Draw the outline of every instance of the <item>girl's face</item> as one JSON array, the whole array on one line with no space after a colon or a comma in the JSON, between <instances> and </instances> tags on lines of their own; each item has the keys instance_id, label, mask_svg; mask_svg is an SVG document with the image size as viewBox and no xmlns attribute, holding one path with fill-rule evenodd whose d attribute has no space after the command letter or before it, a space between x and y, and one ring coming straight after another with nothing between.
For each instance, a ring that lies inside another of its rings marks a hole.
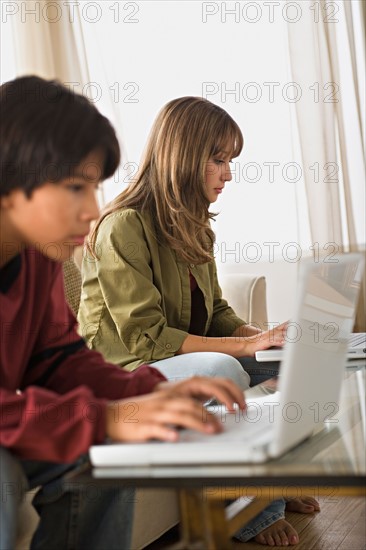
<instances>
[{"instance_id":1,"label":"girl's face","mask_svg":"<svg viewBox=\"0 0 366 550\"><path fill-rule=\"evenodd\" d=\"M231 181L232 177L230 165L231 160L230 153L226 151L221 151L209 159L206 166L205 182L206 188L206 195L210 203L214 203L222 192L227 181Z\"/></svg>"}]
</instances>

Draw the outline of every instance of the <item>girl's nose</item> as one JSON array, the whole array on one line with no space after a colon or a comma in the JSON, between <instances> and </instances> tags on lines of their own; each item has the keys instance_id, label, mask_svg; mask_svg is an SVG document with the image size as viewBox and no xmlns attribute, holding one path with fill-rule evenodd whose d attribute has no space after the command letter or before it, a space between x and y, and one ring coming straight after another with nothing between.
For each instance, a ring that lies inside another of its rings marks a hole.
<instances>
[{"instance_id":1,"label":"girl's nose","mask_svg":"<svg viewBox=\"0 0 366 550\"><path fill-rule=\"evenodd\" d=\"M232 180L232 176L230 164L228 162L225 166L225 168L223 171L223 177L224 181L230 181Z\"/></svg>"}]
</instances>

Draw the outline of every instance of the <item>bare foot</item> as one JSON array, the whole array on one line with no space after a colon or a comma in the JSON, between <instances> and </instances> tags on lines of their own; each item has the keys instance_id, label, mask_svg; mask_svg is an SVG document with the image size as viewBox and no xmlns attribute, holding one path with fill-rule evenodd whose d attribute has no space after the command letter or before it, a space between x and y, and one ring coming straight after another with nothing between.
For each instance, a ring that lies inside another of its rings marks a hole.
<instances>
[{"instance_id":1,"label":"bare foot","mask_svg":"<svg viewBox=\"0 0 366 550\"><path fill-rule=\"evenodd\" d=\"M308 496L304 496L306 497L300 498L289 499L286 503L286 511L292 512L303 513L312 513L320 510L320 506L316 499Z\"/></svg>"},{"instance_id":2,"label":"bare foot","mask_svg":"<svg viewBox=\"0 0 366 550\"><path fill-rule=\"evenodd\" d=\"M297 532L285 519L281 519L271 525L253 538L256 542L263 545L274 546L284 546L295 545L299 542L299 538Z\"/></svg>"}]
</instances>

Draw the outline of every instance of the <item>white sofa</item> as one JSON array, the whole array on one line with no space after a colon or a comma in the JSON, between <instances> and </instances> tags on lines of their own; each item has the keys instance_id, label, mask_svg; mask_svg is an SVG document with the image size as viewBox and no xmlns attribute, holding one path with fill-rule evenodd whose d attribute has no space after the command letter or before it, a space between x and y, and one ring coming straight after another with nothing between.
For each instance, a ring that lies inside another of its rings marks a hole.
<instances>
[{"instance_id":1,"label":"white sofa","mask_svg":"<svg viewBox=\"0 0 366 550\"><path fill-rule=\"evenodd\" d=\"M172 490L138 489L135 495L135 508L131 550L140 550L155 540L177 523L179 518L179 513L176 493ZM251 275L239 274L229 274L220 278L220 283L225 297L238 315L252 324L265 328L267 320L266 293L266 285L265 278ZM26 498L20 510L21 517L20 524L20 530L16 550L27 550L38 521L38 517L31 504L32 493L28 493ZM68 298L73 308L78 309L78 293L80 286L80 275L75 268L75 264L65 263L65 287Z\"/></svg>"}]
</instances>

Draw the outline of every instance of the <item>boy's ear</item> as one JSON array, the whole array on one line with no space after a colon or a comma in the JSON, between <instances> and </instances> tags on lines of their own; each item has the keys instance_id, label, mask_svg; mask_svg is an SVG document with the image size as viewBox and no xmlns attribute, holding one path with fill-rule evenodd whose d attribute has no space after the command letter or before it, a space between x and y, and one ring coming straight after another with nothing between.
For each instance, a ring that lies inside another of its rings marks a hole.
<instances>
[{"instance_id":1,"label":"boy's ear","mask_svg":"<svg viewBox=\"0 0 366 550\"><path fill-rule=\"evenodd\" d=\"M5 195L0 197L0 205L1 209L8 209L9 207L9 199L10 199L9 195Z\"/></svg>"},{"instance_id":2,"label":"boy's ear","mask_svg":"<svg viewBox=\"0 0 366 550\"><path fill-rule=\"evenodd\" d=\"M11 206L12 200L9 193L8 195L0 196L0 205L2 210L9 209Z\"/></svg>"},{"instance_id":3,"label":"boy's ear","mask_svg":"<svg viewBox=\"0 0 366 550\"><path fill-rule=\"evenodd\" d=\"M15 202L16 197L17 193L18 190L12 190L7 194L0 197L0 204L2 209L8 209L12 208Z\"/></svg>"}]
</instances>

